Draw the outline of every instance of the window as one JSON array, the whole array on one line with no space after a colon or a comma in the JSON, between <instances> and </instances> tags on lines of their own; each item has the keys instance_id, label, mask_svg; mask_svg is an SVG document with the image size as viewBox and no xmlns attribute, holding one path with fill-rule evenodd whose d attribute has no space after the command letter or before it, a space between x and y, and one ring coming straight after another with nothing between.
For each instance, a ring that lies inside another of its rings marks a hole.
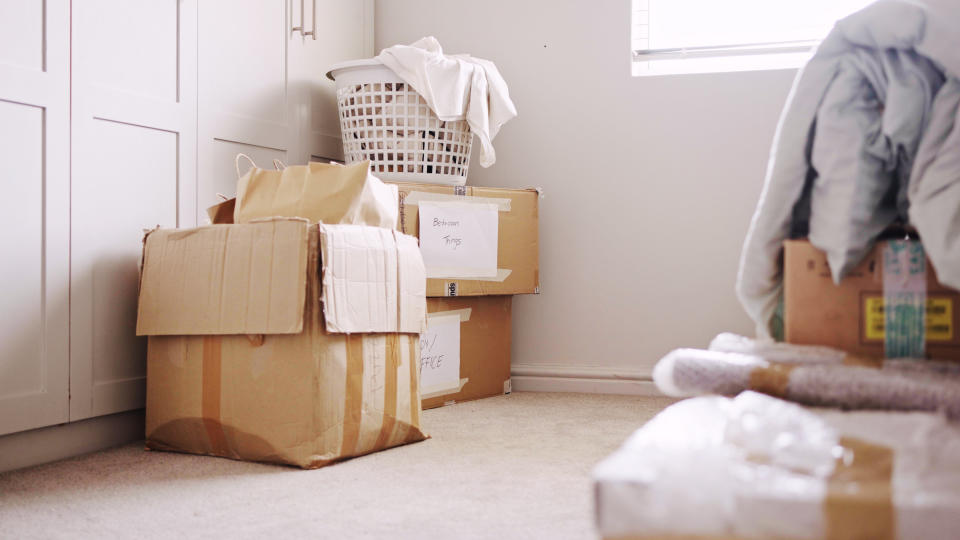
<instances>
[{"instance_id":1,"label":"window","mask_svg":"<svg viewBox=\"0 0 960 540\"><path fill-rule=\"evenodd\" d=\"M632 31L633 71L635 75L784 68L798 66L807 58L812 47L828 33L835 21L869 4L871 0L632 0Z\"/></svg>"}]
</instances>

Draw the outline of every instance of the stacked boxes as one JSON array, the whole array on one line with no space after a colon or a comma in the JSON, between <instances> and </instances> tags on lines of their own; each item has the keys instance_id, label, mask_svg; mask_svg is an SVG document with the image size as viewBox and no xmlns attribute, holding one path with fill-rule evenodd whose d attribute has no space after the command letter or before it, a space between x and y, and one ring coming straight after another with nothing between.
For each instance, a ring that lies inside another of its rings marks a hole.
<instances>
[{"instance_id":1,"label":"stacked boxes","mask_svg":"<svg viewBox=\"0 0 960 540\"><path fill-rule=\"evenodd\" d=\"M428 328L421 338L421 372L424 409L511 392L510 365L512 295L539 293L538 207L539 193L533 189L526 190L408 183L398 183L400 195L400 228L404 233L419 237L427 274L427 294Z\"/></svg>"},{"instance_id":2,"label":"stacked boxes","mask_svg":"<svg viewBox=\"0 0 960 540\"><path fill-rule=\"evenodd\" d=\"M426 265L428 329L422 337L423 408L429 408L511 392L510 365L512 294L539 294L539 238L538 227L539 193L536 189L512 189L402 182L387 182L399 191L399 210L398 229L405 234L418 237ZM233 223L235 203L232 199L207 210L213 223ZM461 316L459 328L452 324L449 311ZM258 170L251 174L277 176L280 172ZM290 188L278 191L299 192ZM310 164L311 171L319 164Z\"/></svg>"}]
</instances>

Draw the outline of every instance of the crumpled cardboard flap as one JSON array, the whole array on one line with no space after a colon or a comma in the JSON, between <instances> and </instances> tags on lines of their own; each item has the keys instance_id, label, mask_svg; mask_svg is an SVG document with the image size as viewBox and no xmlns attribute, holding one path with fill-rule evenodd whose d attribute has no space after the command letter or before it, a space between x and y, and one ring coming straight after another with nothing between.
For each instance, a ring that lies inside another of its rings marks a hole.
<instances>
[{"instance_id":1,"label":"crumpled cardboard flap","mask_svg":"<svg viewBox=\"0 0 960 540\"><path fill-rule=\"evenodd\" d=\"M388 229L355 225L331 225L319 224L322 261L324 314L327 332L337 333L386 332L421 333L426 328L426 280L424 266L416 238Z\"/></svg>"},{"instance_id":2,"label":"crumpled cardboard flap","mask_svg":"<svg viewBox=\"0 0 960 540\"><path fill-rule=\"evenodd\" d=\"M213 225L190 229L153 231L146 237L138 312L137 335L291 334L302 332L306 289L309 226L304 219L278 219L267 221L234 225Z\"/></svg>"},{"instance_id":3,"label":"crumpled cardboard flap","mask_svg":"<svg viewBox=\"0 0 960 540\"><path fill-rule=\"evenodd\" d=\"M335 224L355 224L391 228L396 228L398 216L398 190L396 186L385 184L369 172L369 161L364 161L350 165L342 165L311 162L307 165L289 166L281 170L266 170L255 167L238 179L234 218L235 223L249 222L256 219L278 216L307 218L314 223L321 222Z\"/></svg>"}]
</instances>

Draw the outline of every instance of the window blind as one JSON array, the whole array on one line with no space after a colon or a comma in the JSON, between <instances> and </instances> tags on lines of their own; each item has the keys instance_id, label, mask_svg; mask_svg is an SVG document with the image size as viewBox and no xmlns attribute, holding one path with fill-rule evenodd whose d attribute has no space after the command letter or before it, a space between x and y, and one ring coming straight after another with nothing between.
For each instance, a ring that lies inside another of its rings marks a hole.
<instances>
[{"instance_id":1,"label":"window blind","mask_svg":"<svg viewBox=\"0 0 960 540\"><path fill-rule=\"evenodd\" d=\"M632 24L631 45L635 59L643 61L692 57L712 57L801 52L808 50L827 34L837 20L867 5L872 0L632 0Z\"/></svg>"}]
</instances>

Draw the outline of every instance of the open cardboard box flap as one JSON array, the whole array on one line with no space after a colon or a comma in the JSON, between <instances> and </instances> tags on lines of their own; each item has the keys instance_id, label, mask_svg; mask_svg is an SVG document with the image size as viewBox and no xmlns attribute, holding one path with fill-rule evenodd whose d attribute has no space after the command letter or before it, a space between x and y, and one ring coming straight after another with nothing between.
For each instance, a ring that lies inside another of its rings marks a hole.
<instances>
[{"instance_id":1,"label":"open cardboard box flap","mask_svg":"<svg viewBox=\"0 0 960 540\"><path fill-rule=\"evenodd\" d=\"M244 224L214 225L182 230L156 230L146 235L136 335L296 334L303 331L307 279L320 279L307 273L308 258L322 256L324 316L328 333L392 332L419 333L426 327L425 272L416 239L389 229L351 225L322 225L315 227L298 218L277 218Z\"/></svg>"},{"instance_id":2,"label":"open cardboard box flap","mask_svg":"<svg viewBox=\"0 0 960 540\"><path fill-rule=\"evenodd\" d=\"M237 225L214 225L188 229L159 229L148 234L145 242L136 335L219 335L242 334L291 334L302 332L306 289L309 223L298 219L277 220Z\"/></svg>"},{"instance_id":3,"label":"open cardboard box flap","mask_svg":"<svg viewBox=\"0 0 960 540\"><path fill-rule=\"evenodd\" d=\"M323 277L323 299L326 330L332 333L359 333L382 332L422 333L426 327L426 273L416 238L391 229L353 225L321 225L319 226Z\"/></svg>"}]
</instances>

